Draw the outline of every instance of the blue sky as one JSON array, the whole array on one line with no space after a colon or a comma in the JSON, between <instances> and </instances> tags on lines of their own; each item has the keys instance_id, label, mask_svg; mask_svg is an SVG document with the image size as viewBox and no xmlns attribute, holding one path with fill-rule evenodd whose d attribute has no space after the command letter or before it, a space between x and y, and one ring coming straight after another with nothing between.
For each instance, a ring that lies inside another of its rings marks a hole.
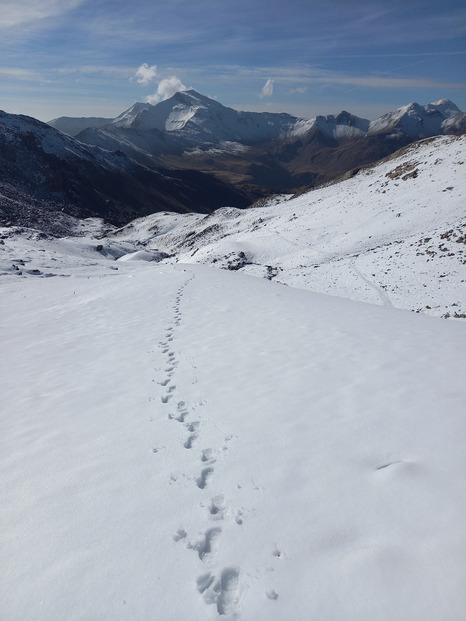
<instances>
[{"instance_id":1,"label":"blue sky","mask_svg":"<svg viewBox=\"0 0 466 621\"><path fill-rule=\"evenodd\" d=\"M451 98L462 110L466 110L466 5L464 0L317 0L114 0L0 0L0 109L48 120L61 115L114 117L137 101L159 102L177 89L192 88L233 108L248 110L286 112L307 118L347 110L370 119L412 101L424 104L443 97Z\"/></svg>"}]
</instances>

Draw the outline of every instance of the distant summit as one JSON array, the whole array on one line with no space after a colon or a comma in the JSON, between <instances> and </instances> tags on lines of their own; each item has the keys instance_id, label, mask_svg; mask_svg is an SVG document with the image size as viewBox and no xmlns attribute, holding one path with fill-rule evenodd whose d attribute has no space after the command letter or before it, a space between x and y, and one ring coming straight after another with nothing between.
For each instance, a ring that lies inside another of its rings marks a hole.
<instances>
[{"instance_id":1,"label":"distant summit","mask_svg":"<svg viewBox=\"0 0 466 621\"><path fill-rule=\"evenodd\" d=\"M423 106L412 102L372 121L356 116L345 110L336 115L321 116L308 120L283 113L237 111L193 90L177 93L156 105L138 102L113 119L98 117L61 117L45 124L29 117L0 113L0 220L19 223L31 221L31 209L36 214L42 213L42 208L79 217L98 215L113 223L122 224L137 216L164 210L178 212L193 211L208 213L222 206L243 208L268 195L301 192L373 163L417 140L443 134L459 135L466 132L466 115L449 99L441 99Z\"/></svg>"},{"instance_id":2,"label":"distant summit","mask_svg":"<svg viewBox=\"0 0 466 621\"><path fill-rule=\"evenodd\" d=\"M448 125L447 121L456 116L462 114L461 110L452 102L447 99L441 99L437 101L423 106L416 103L411 103L381 117L370 123L369 133L394 132L405 136L413 140L430 137L443 134L445 129Z\"/></svg>"},{"instance_id":3,"label":"distant summit","mask_svg":"<svg viewBox=\"0 0 466 621\"><path fill-rule=\"evenodd\" d=\"M463 113L450 99L441 99L423 106L413 102L386 114L373 121L358 117L344 110L337 115L318 116L314 119L308 120L284 113L254 112L237 111L193 90L176 92L172 97L155 105L137 102L114 119L95 117L85 118L61 117L48 122L55 128L74 136L87 129L100 130L111 132L121 129L142 132L156 130L184 140L186 146L200 147L228 141L250 145L265 141L302 136L316 128L338 140L345 140L373 134L394 131L412 140L442 134L447 126L446 121Z\"/></svg>"},{"instance_id":4,"label":"distant summit","mask_svg":"<svg viewBox=\"0 0 466 621\"><path fill-rule=\"evenodd\" d=\"M179 170L191 169L212 174L252 196L273 192L292 192L328 181L350 170L376 161L417 140L443 134L462 134L466 127L466 117L450 99L440 99L424 106L414 102L398 108L372 121L357 116L345 110L335 115L321 115L309 120L282 113L237 111L193 90L176 92L171 98L154 105L138 102L112 120L90 119L87 127L84 119L57 118L50 124L75 136L81 142L108 150L122 152L129 158L149 168Z\"/></svg>"}]
</instances>

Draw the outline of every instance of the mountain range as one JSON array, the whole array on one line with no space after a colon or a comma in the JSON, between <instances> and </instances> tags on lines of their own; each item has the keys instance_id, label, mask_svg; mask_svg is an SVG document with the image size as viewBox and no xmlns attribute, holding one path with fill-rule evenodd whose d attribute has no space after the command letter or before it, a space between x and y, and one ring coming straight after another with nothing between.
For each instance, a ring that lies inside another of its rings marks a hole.
<instances>
[{"instance_id":1,"label":"mountain range","mask_svg":"<svg viewBox=\"0 0 466 621\"><path fill-rule=\"evenodd\" d=\"M57 221L57 214L81 217L99 216L114 224L123 224L135 217L163 210L209 212L222 204L234 204L245 208L250 202L250 197L210 175L206 175L194 170L169 171L147 167L128 157L121 151L113 152L85 144L33 118L0 112L0 223L39 227L45 230L61 231L61 225Z\"/></svg>"},{"instance_id":2,"label":"mountain range","mask_svg":"<svg viewBox=\"0 0 466 621\"><path fill-rule=\"evenodd\" d=\"M24 226L0 226L0 373L2 388L0 469L2 473L0 614L1 620L68 621L200 621L218 619L229 621L458 621L464 618L464 541L465 473L464 424L466 349L465 254L466 136L436 136L413 142L381 160L308 191L264 197L246 209L223 207L209 213L155 212L116 228L108 220L126 220L139 208L157 210L156 191L165 203L192 199L186 180L139 163L127 155L85 144L33 119L1 114L1 202ZM344 114L320 121L307 132L343 147L372 139L347 136L368 131L367 123ZM224 199L214 191L215 178L197 171L199 198L210 182L212 204ZM85 217L100 211L106 219Z\"/></svg>"},{"instance_id":3,"label":"mountain range","mask_svg":"<svg viewBox=\"0 0 466 621\"><path fill-rule=\"evenodd\" d=\"M50 121L52 125L88 144L111 150L121 150L129 157L150 167L162 166L171 169L193 169L214 174L220 179L256 196L266 192L294 191L303 186L315 186L351 169L382 158L411 142L436 135L462 133L466 126L465 114L447 98L424 106L414 103L401 107L372 121L358 117L346 111L336 115L318 116L314 119L308 120L286 114L245 112L226 107L214 100L191 90L177 93L172 97L154 106L148 103L137 103L114 119L90 119L85 129L85 119L60 118Z\"/></svg>"},{"instance_id":4,"label":"mountain range","mask_svg":"<svg viewBox=\"0 0 466 621\"><path fill-rule=\"evenodd\" d=\"M442 99L423 107L413 102L371 122L344 111L337 115L320 116L308 121L288 114L240 112L191 90L178 93L160 104L137 103L115 118L81 118L61 117L46 124L30 117L0 112L0 223L35 227L59 234L67 231L66 216L82 217L98 216L115 225L122 225L137 217L160 211L209 213L222 206L247 207L258 199L276 193L292 193L313 187L387 156L413 141L441 134L463 134L466 130L466 115L451 101Z\"/></svg>"}]
</instances>

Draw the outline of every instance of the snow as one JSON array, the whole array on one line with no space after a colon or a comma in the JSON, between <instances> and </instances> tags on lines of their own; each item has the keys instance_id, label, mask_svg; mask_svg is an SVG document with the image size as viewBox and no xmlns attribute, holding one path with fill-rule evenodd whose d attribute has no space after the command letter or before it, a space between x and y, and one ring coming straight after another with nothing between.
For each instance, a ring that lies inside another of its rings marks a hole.
<instances>
[{"instance_id":1,"label":"snow","mask_svg":"<svg viewBox=\"0 0 466 621\"><path fill-rule=\"evenodd\" d=\"M465 617L464 575L466 571L464 418L466 355L466 321L425 316L465 310L461 299L464 268L459 250L464 214L464 138L441 138L414 145L397 155L346 180L294 198L282 196L262 207L243 211L226 207L207 217L200 214L155 214L109 234L97 219L80 222L80 237L51 239L29 230L0 229L0 320L2 396L0 455L2 502L0 510L0 618L10 621L148 621L211 620L464 621ZM424 309L426 299L433 298L442 308Z\"/></svg>"},{"instance_id":2,"label":"snow","mask_svg":"<svg viewBox=\"0 0 466 621\"><path fill-rule=\"evenodd\" d=\"M248 145L269 140L303 137L316 127L339 142L360 139L367 135L392 132L389 137L405 135L410 141L442 134L449 130L455 117L459 118L463 112L447 98L422 106L414 102L396 109L372 121L342 111L337 115L318 116L314 119L303 119L284 113L254 113L232 109L193 90L176 92L172 97L155 105L137 102L114 119L89 118L86 126L86 119L62 117L49 122L55 127L74 136L81 130L79 137L82 141L112 149L122 148L129 143L137 149L147 150L147 154L191 151L200 150L209 152L212 147L227 143L238 143Z\"/></svg>"},{"instance_id":3,"label":"snow","mask_svg":"<svg viewBox=\"0 0 466 621\"><path fill-rule=\"evenodd\" d=\"M131 127L133 124L141 115L145 110L150 110L154 107L151 104L147 103L136 102L136 103L117 117L110 122L114 125L118 127L127 128Z\"/></svg>"},{"instance_id":4,"label":"snow","mask_svg":"<svg viewBox=\"0 0 466 621\"><path fill-rule=\"evenodd\" d=\"M375 134L381 132L386 132L393 128L395 129L395 134L401 133L413 139L423 138L441 134L446 127L445 122L457 115L461 115L461 111L454 103L447 99L440 99L438 101L422 106L414 102L401 107L370 122L368 134Z\"/></svg>"},{"instance_id":5,"label":"snow","mask_svg":"<svg viewBox=\"0 0 466 621\"><path fill-rule=\"evenodd\" d=\"M464 431L464 323L443 321L396 310L325 296L203 266L121 262L117 269L102 255L84 270L63 247L64 278L10 278L2 287L2 318L2 528L0 602L1 618L46 620L77 619L213 619L272 620L309 618L387 621L457 621L465 617L461 576L464 571L464 489L459 482L466 466L461 438Z\"/></svg>"},{"instance_id":6,"label":"snow","mask_svg":"<svg viewBox=\"0 0 466 621\"><path fill-rule=\"evenodd\" d=\"M319 292L441 316L466 313L464 275L465 212L466 188L464 165L466 158L466 138L438 137L414 144L375 166L366 167L351 178L313 190L298 197L280 196L260 207L247 210L223 208L208 216L197 214L156 214L136 221L108 238L115 240L144 243L145 247L163 251L186 263L200 263L230 269L240 267L243 272L276 280L282 283Z\"/></svg>"},{"instance_id":7,"label":"snow","mask_svg":"<svg viewBox=\"0 0 466 621\"><path fill-rule=\"evenodd\" d=\"M369 131L369 121L353 115L344 111L335 117L334 115L322 116L318 116L314 122L323 133L332 137L338 140L346 140L362 138Z\"/></svg>"},{"instance_id":8,"label":"snow","mask_svg":"<svg viewBox=\"0 0 466 621\"><path fill-rule=\"evenodd\" d=\"M178 146L183 150L201 148L207 149L211 146L226 143L242 143L247 144L284 137L291 137L306 134L314 125L314 121L305 120L287 114L267 113L255 113L235 110L192 90L175 93L172 97L155 105L136 103L108 124L100 129L90 122L95 131L84 131L79 139L97 141L100 146L107 147L109 140L126 142L127 136L118 129L132 130L131 138L136 146L143 147L149 150L157 147L165 152ZM57 119L64 128L68 122L66 118ZM153 130L158 130L163 136L153 134ZM75 124L71 123L69 131L73 131Z\"/></svg>"}]
</instances>

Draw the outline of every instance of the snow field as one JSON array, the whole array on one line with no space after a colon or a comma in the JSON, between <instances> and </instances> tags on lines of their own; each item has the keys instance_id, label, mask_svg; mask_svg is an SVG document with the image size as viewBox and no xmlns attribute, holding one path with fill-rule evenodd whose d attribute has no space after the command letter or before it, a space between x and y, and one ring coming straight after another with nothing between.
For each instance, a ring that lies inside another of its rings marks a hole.
<instances>
[{"instance_id":1,"label":"snow field","mask_svg":"<svg viewBox=\"0 0 466 621\"><path fill-rule=\"evenodd\" d=\"M464 528L465 495L460 476L466 465L460 439L464 433L464 325L313 293L203 266L155 264L142 261L118 262L118 270L109 270L103 259L85 268L78 252L59 265L68 278L11 278L3 281L1 316L3 399L1 450L3 492L1 564L9 569L0 580L0 617L7 619L61 620L238 619L244 620L323 619L346 621L457 621L464 618Z\"/></svg>"},{"instance_id":2,"label":"snow field","mask_svg":"<svg viewBox=\"0 0 466 621\"><path fill-rule=\"evenodd\" d=\"M183 263L200 263L228 269L240 269L245 273L275 280L296 287L382 305L390 305L437 316L465 315L464 240L466 223L464 211L466 188L464 165L466 158L466 138L447 136L416 143L385 161L360 171L353 177L278 203L247 210L223 208L207 216L196 214L156 214L136 221L109 236L108 241L143 242L147 250L164 251Z\"/></svg>"}]
</instances>

